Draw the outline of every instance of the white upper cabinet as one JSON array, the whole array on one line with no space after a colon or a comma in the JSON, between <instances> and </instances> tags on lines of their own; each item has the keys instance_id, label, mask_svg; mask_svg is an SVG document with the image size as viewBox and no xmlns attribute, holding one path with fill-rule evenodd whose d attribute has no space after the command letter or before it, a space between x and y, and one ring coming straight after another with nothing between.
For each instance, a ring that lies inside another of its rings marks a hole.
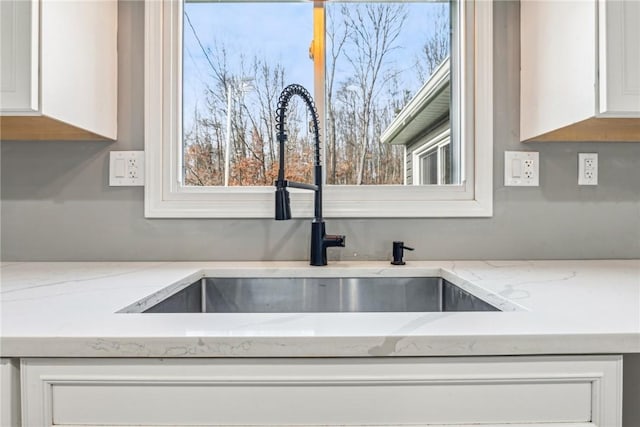
<instances>
[{"instance_id":1,"label":"white upper cabinet","mask_svg":"<svg viewBox=\"0 0 640 427\"><path fill-rule=\"evenodd\" d=\"M610 0L599 2L599 28L605 29L599 32L599 58L600 80L600 113L604 115L619 116L623 117L626 115L640 117L640 2L636 0Z\"/></svg>"},{"instance_id":2,"label":"white upper cabinet","mask_svg":"<svg viewBox=\"0 0 640 427\"><path fill-rule=\"evenodd\" d=\"M0 102L1 120L0 136L4 140L76 140L117 139L117 0L0 0L1 34L1 73Z\"/></svg>"},{"instance_id":3,"label":"white upper cabinet","mask_svg":"<svg viewBox=\"0 0 640 427\"><path fill-rule=\"evenodd\" d=\"M37 45L39 30L39 2L12 0L2 0L0 4L1 65L0 84L0 104L3 111L16 111L33 112L38 110L38 76L39 62Z\"/></svg>"},{"instance_id":4,"label":"white upper cabinet","mask_svg":"<svg viewBox=\"0 0 640 427\"><path fill-rule=\"evenodd\" d=\"M523 0L521 6L521 117L520 140L525 141L640 141L640 2L636 0L583 0L569 1Z\"/></svg>"}]
</instances>

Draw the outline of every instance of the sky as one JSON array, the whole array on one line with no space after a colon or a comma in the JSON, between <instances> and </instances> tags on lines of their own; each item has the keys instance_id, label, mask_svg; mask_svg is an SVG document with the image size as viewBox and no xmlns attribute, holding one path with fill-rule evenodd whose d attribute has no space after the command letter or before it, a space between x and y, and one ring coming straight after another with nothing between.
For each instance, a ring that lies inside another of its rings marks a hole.
<instances>
[{"instance_id":1,"label":"sky","mask_svg":"<svg viewBox=\"0 0 640 427\"><path fill-rule=\"evenodd\" d=\"M279 61L286 69L286 83L299 83L313 93L313 63L308 56L308 49L312 36L312 2L255 3L251 2L200 2L185 4L185 9L203 46L213 50L216 45L224 44L230 53L244 54L249 61L256 54L263 56L270 61ZM398 48L389 59L405 70L403 81L415 91L423 83L416 80L413 61L431 30L429 22L437 5L426 3L406 2L409 13L397 42ZM211 80L211 68L189 25L184 22L183 99L185 118L185 130L189 125L188 113L201 98L206 82ZM231 60L231 67L238 67L238 56ZM338 70L344 77L347 70L342 67ZM250 92L245 101L250 102Z\"/></svg>"},{"instance_id":2,"label":"sky","mask_svg":"<svg viewBox=\"0 0 640 427\"><path fill-rule=\"evenodd\" d=\"M207 48L214 49L215 44L224 44L230 52L243 53L250 60L254 54L262 55L270 61L278 61L286 68L288 82L298 83L312 91L313 81L313 63L308 57L308 48L312 32L312 13L313 3L237 3L186 3L185 9L203 45ZM203 80L209 76L211 69L201 48L198 44L190 27L184 24L184 47L185 51L183 67L184 79L184 104L185 112L192 111L193 103L201 96L204 85ZM238 67L239 58L230 65Z\"/></svg>"}]
</instances>

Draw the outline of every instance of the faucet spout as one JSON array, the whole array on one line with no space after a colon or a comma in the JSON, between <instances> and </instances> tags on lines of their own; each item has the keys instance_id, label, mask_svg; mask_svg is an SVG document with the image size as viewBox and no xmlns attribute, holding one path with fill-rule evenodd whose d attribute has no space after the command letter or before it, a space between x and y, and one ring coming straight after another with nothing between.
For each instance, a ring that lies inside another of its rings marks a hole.
<instances>
[{"instance_id":1,"label":"faucet spout","mask_svg":"<svg viewBox=\"0 0 640 427\"><path fill-rule=\"evenodd\" d=\"M320 159L320 140L318 118L317 112L311 96L307 90L301 85L293 84L284 88L280 96L276 116L276 128L279 145L279 163L278 176L275 182L276 189L275 202L275 220L286 220L291 219L290 199L287 187L290 187L314 191L314 219L311 225L311 236L310 265L321 266L327 265L327 247L345 247L345 236L326 234L322 211L322 167ZM300 96L304 101L312 117L315 147L314 176L314 184L292 182L285 179L285 143L287 139L285 128L286 120L286 112L290 99L295 95Z\"/></svg>"}]
</instances>

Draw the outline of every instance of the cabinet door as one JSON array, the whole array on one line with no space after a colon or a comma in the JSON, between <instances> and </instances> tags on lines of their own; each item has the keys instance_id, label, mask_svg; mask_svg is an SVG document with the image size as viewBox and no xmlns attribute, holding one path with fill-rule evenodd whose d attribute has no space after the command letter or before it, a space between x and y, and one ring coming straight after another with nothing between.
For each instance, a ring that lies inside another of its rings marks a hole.
<instances>
[{"instance_id":1,"label":"cabinet door","mask_svg":"<svg viewBox=\"0 0 640 427\"><path fill-rule=\"evenodd\" d=\"M600 114L607 116L628 117L640 117L640 0L599 0L599 57L600 79Z\"/></svg>"},{"instance_id":2,"label":"cabinet door","mask_svg":"<svg viewBox=\"0 0 640 427\"><path fill-rule=\"evenodd\" d=\"M546 1L522 0L520 4L520 64L521 68L520 91L520 141L527 141L592 117L596 114L597 98L596 88L597 68L596 60L597 30L595 24L597 17L597 9L594 1Z\"/></svg>"},{"instance_id":3,"label":"cabinet door","mask_svg":"<svg viewBox=\"0 0 640 427\"><path fill-rule=\"evenodd\" d=\"M0 109L3 113L12 112L34 112L38 110L39 52L38 40L39 28L39 0L0 0L0 30L1 34L0 51Z\"/></svg>"},{"instance_id":4,"label":"cabinet door","mask_svg":"<svg viewBox=\"0 0 640 427\"><path fill-rule=\"evenodd\" d=\"M22 359L23 421L28 426L73 425L211 426L232 425L456 425L515 426L537 424L570 427L621 427L621 356L529 357L284 359Z\"/></svg>"}]
</instances>

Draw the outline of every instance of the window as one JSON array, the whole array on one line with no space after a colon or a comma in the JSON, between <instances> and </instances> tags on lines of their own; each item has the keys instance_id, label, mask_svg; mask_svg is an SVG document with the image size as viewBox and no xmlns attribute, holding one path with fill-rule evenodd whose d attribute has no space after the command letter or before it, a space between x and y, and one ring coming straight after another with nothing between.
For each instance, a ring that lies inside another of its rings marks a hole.
<instances>
[{"instance_id":1,"label":"window","mask_svg":"<svg viewBox=\"0 0 640 427\"><path fill-rule=\"evenodd\" d=\"M335 49L350 18L356 24L377 11L392 11L391 19L416 13L407 13L425 4L404 2L340 3L340 2L295 3L210 3L202 1L184 4L180 0L146 1L145 150L147 156L147 183L145 188L145 212L147 217L273 217L273 189L270 175L275 166L269 118L274 117L278 94L287 83L312 81L325 136L324 138L325 175L324 213L327 217L429 217L429 216L491 216L491 11L490 1L451 2L451 14L455 17L451 39L450 59L434 65L426 82L401 79L415 90L397 87L395 110L391 103L395 97L387 93L382 104L366 98L368 92L390 92L389 86L366 86L367 75L344 72L348 64L373 66L356 57L357 51L338 56ZM261 48L267 56L289 61L290 45L314 31L313 62L309 71L294 66L296 77L285 78L283 68L237 46L226 45L224 41L212 46L203 41L205 9L215 7L225 11L209 22L210 28L228 28L222 32L233 33L232 16L247 16L247 21L262 26L249 34L231 35L226 40L241 39L246 46L269 40L268 46ZM451 130L447 143L440 143L434 151L421 151L420 165L412 168L417 151L411 147L419 133L424 133L424 119L428 116L429 126L439 126L445 118ZM287 146L288 166L295 162L297 176L292 179L308 181L312 156L305 152L305 143ZM292 210L297 217L311 216L312 195L306 192L292 192ZM306 110L296 109L289 120L303 142L308 132ZM289 18L283 29L255 17L307 14L315 17L309 20ZM372 114L361 114L362 107L337 111L358 102L371 107ZM378 70L387 83L399 76L382 67ZM409 169L421 169L423 179L408 179ZM346 153L351 141L365 141L354 153ZM198 98L205 84L210 98ZM393 26L410 26L404 20L392 21ZM390 55L380 61L403 61ZM374 37L368 34L361 35L363 41ZM422 122L423 129L411 125Z\"/></svg>"},{"instance_id":2,"label":"window","mask_svg":"<svg viewBox=\"0 0 640 427\"><path fill-rule=\"evenodd\" d=\"M451 146L450 131L447 127L446 129L434 137L427 138L426 142L419 144L417 148L413 148L412 159L411 178L414 185L448 185L453 184L453 178L451 172L451 164L453 163L451 157Z\"/></svg>"},{"instance_id":3,"label":"window","mask_svg":"<svg viewBox=\"0 0 640 427\"><path fill-rule=\"evenodd\" d=\"M422 155L419 159L419 165L418 173L419 181L416 183L419 184L438 185L438 151L437 147L429 151Z\"/></svg>"}]
</instances>

